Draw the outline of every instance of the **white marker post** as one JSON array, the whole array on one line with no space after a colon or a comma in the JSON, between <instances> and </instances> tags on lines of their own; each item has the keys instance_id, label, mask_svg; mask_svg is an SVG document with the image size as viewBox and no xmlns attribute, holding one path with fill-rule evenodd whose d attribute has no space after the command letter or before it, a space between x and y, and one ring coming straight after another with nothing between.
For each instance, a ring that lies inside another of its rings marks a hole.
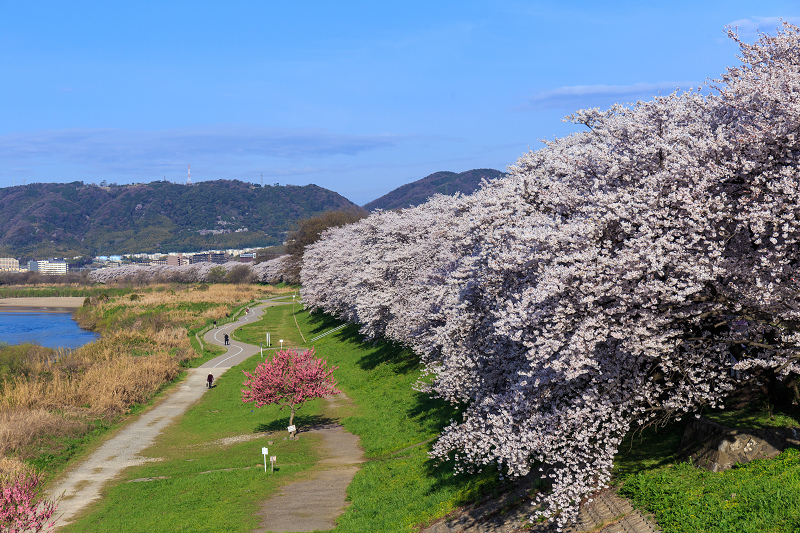
<instances>
[{"instance_id":1,"label":"white marker post","mask_svg":"<svg viewBox=\"0 0 800 533\"><path fill-rule=\"evenodd\" d=\"M281 339L279 340L281 349L282 350L283 339Z\"/></svg>"},{"instance_id":2,"label":"white marker post","mask_svg":"<svg viewBox=\"0 0 800 533\"><path fill-rule=\"evenodd\" d=\"M260 343L260 352L262 359L263 357L263 343Z\"/></svg>"},{"instance_id":3,"label":"white marker post","mask_svg":"<svg viewBox=\"0 0 800 533\"><path fill-rule=\"evenodd\" d=\"M268 332L266 332L266 342L268 347L270 347L271 346L270 333Z\"/></svg>"},{"instance_id":4,"label":"white marker post","mask_svg":"<svg viewBox=\"0 0 800 533\"><path fill-rule=\"evenodd\" d=\"M268 448L266 447L262 447L262 453L264 457L264 462L265 474L266 472L266 463L268 452Z\"/></svg>"},{"instance_id":5,"label":"white marker post","mask_svg":"<svg viewBox=\"0 0 800 533\"><path fill-rule=\"evenodd\" d=\"M294 439L296 431L296 426L294 425L290 425L292 426L288 426L287 429L290 434L290 438Z\"/></svg>"},{"instance_id":6,"label":"white marker post","mask_svg":"<svg viewBox=\"0 0 800 533\"><path fill-rule=\"evenodd\" d=\"M274 466L276 462L276 456L270 456L270 464L271 472L269 473L273 474L274 472Z\"/></svg>"}]
</instances>

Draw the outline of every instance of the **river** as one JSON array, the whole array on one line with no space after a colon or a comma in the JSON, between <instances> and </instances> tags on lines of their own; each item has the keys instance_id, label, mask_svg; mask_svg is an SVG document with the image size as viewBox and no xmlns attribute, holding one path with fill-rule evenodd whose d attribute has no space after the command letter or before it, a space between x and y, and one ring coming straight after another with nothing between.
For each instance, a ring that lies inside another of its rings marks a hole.
<instances>
[{"instance_id":1,"label":"river","mask_svg":"<svg viewBox=\"0 0 800 533\"><path fill-rule=\"evenodd\" d=\"M0 312L0 342L11 344L18 344L26 342L33 342L49 348L76 348L100 338L98 334L81 329L71 317L70 313L33 311Z\"/></svg>"}]
</instances>

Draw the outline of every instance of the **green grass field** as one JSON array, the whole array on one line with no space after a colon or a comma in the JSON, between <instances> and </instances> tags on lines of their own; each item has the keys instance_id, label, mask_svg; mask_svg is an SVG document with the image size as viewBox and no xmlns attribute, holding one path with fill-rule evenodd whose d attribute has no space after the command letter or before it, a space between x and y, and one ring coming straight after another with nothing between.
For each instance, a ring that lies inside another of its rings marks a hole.
<instances>
[{"instance_id":1,"label":"green grass field","mask_svg":"<svg viewBox=\"0 0 800 533\"><path fill-rule=\"evenodd\" d=\"M289 412L273 406L259 409L241 402L242 370L252 371L261 358L256 356L221 376L215 386L175 424L169 427L144 454L159 461L127 469L122 477L108 487L101 501L89 507L79 520L64 528L64 532L161 531L250 531L259 524L255 512L280 485L316 468L318 436L304 432L298 441L283 441ZM492 491L498 483L490 471L478 476L454 476L451 464L435 464L426 456L432 438L456 413L450 406L411 390L420 373L417 362L410 352L389 344L363 344L355 326L350 326L320 340L314 346L318 355L338 367L335 375L353 404L332 412L321 399L304 404L294 421L299 428L320 422L341 421L347 430L359 435L368 460L347 490L350 503L334 531L347 532L381 531L416 532L418 525L446 514L460 504ZM272 323L285 340L300 339L290 305L268 308L264 320L247 327L256 333ZM326 316L310 316L297 306L297 321L307 339L340 323ZM279 470L272 476L264 475L261 448L271 439L270 453L279 457ZM218 442L226 437L259 435L258 439L223 446ZM247 338L248 330L240 330L237 336Z\"/></svg>"},{"instance_id":2,"label":"green grass field","mask_svg":"<svg viewBox=\"0 0 800 533\"><path fill-rule=\"evenodd\" d=\"M776 458L737 466L725 472L713 473L695 468L687 462L679 462L676 456L686 421L629 435L615 460L615 476L621 494L631 499L637 507L651 513L664 533L693 532L721 533L726 532L794 532L800 530L800 453L792 447ZM797 413L792 409L781 413L762 400L739 409L702 412L703 416L730 427L746 428L798 426Z\"/></svg>"}]
</instances>

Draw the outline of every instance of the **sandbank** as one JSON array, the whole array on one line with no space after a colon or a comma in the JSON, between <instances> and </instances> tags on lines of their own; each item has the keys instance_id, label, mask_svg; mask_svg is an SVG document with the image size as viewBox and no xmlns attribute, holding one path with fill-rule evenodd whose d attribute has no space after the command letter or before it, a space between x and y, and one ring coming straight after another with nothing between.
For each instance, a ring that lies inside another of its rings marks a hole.
<instances>
[{"instance_id":1,"label":"sandbank","mask_svg":"<svg viewBox=\"0 0 800 533\"><path fill-rule=\"evenodd\" d=\"M68 312L82 306L86 297L24 297L22 298L0 298L0 312L18 312L35 310L41 312Z\"/></svg>"}]
</instances>

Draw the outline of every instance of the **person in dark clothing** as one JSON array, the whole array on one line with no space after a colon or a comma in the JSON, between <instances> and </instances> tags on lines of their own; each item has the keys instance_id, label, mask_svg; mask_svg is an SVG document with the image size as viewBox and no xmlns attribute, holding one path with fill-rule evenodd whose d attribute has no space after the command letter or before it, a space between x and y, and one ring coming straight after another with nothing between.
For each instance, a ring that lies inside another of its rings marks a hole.
<instances>
[{"instance_id":1,"label":"person in dark clothing","mask_svg":"<svg viewBox=\"0 0 800 533\"><path fill-rule=\"evenodd\" d=\"M224 343L225 345L229 345L229 338L228 334L224 334Z\"/></svg>"},{"instance_id":2,"label":"person in dark clothing","mask_svg":"<svg viewBox=\"0 0 800 533\"><path fill-rule=\"evenodd\" d=\"M213 379L214 379L212 374L208 374L207 379L207 388L211 388L212 387Z\"/></svg>"}]
</instances>

